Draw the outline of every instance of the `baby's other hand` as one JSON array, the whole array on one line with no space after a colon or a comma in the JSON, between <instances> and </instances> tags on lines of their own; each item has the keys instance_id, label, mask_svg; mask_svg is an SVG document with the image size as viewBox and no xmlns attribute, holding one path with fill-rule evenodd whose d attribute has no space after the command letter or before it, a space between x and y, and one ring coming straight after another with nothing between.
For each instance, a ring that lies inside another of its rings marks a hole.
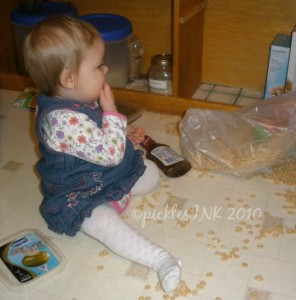
<instances>
[{"instance_id":1,"label":"baby's other hand","mask_svg":"<svg viewBox=\"0 0 296 300\"><path fill-rule=\"evenodd\" d=\"M127 136L130 141L135 145L140 144L144 139L145 133L144 129L135 125L129 125L127 128Z\"/></svg>"},{"instance_id":2,"label":"baby's other hand","mask_svg":"<svg viewBox=\"0 0 296 300\"><path fill-rule=\"evenodd\" d=\"M101 107L104 112L117 112L117 110L115 102L113 93L110 86L107 82L104 82L103 88L102 89L100 93L100 96L99 103Z\"/></svg>"}]
</instances>

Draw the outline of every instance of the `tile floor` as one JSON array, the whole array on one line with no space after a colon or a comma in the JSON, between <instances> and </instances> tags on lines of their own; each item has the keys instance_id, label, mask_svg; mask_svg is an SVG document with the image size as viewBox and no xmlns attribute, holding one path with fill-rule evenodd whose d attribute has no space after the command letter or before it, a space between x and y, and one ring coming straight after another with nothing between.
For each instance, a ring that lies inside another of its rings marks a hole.
<instances>
[{"instance_id":1,"label":"tile floor","mask_svg":"<svg viewBox=\"0 0 296 300\"><path fill-rule=\"evenodd\" d=\"M56 234L48 230L38 211L38 207L42 197L38 189L39 180L33 168L37 160L35 137L32 133L33 112L11 107L19 92L0 90L0 240L25 228L39 229L60 249L67 259L67 268L63 273L38 285L27 294L12 294L0 282L0 300L24 299L29 300L92 300L96 299L121 300L175 299L226 300L289 300L296 299L296 226L295 185L278 184L272 181L258 177L247 179L211 172L192 170L183 177L176 179L168 179L163 175L157 191L144 197L134 197L122 217L154 241L166 248L174 255L181 258L183 262L182 281L177 293L167 295L157 285L158 279L153 271L125 260L111 253L101 244L82 234L72 237ZM180 151L177 128L178 117L146 112L136 123L146 129L147 133L157 140L171 145L175 150Z\"/></svg>"}]
</instances>

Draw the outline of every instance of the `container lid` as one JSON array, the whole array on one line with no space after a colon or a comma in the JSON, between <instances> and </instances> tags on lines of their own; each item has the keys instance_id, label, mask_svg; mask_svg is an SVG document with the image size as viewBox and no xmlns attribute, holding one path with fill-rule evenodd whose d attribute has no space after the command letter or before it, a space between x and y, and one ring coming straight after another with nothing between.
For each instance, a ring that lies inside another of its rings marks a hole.
<instances>
[{"instance_id":1,"label":"container lid","mask_svg":"<svg viewBox=\"0 0 296 300\"><path fill-rule=\"evenodd\" d=\"M41 283L53 276L56 277L60 273L65 270L67 264L66 259L53 243L48 240L40 231L33 229L25 229L0 241L0 280L9 290L9 291L18 293L27 292L34 287L38 287Z\"/></svg>"},{"instance_id":2,"label":"container lid","mask_svg":"<svg viewBox=\"0 0 296 300\"><path fill-rule=\"evenodd\" d=\"M31 13L25 13L18 8L12 11L11 14L11 21L19 25L32 26L33 26L41 21L47 17L51 15L68 15L74 17L78 16L77 10L73 5L69 3L49 2L45 2L40 5L37 10Z\"/></svg>"},{"instance_id":3,"label":"container lid","mask_svg":"<svg viewBox=\"0 0 296 300\"><path fill-rule=\"evenodd\" d=\"M163 53L164 54L160 54L154 55L151 59L151 63L159 65L171 65L173 62L173 58L171 54L167 54Z\"/></svg>"},{"instance_id":4,"label":"container lid","mask_svg":"<svg viewBox=\"0 0 296 300\"><path fill-rule=\"evenodd\" d=\"M126 18L122 16L113 14L103 13L99 13L97 14L92 14L84 15L79 17L80 19L89 23L93 25L98 31L105 42L109 42L123 39L129 36L132 32L132 26L130 21Z\"/></svg>"}]
</instances>

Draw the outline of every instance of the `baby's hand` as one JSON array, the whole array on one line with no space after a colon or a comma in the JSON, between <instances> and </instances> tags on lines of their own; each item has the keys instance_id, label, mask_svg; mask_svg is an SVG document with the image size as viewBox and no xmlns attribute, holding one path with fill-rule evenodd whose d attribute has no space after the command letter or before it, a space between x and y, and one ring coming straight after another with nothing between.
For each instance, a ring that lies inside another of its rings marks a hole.
<instances>
[{"instance_id":1,"label":"baby's hand","mask_svg":"<svg viewBox=\"0 0 296 300\"><path fill-rule=\"evenodd\" d=\"M130 141L135 145L140 144L144 139L145 132L144 129L135 125L129 125L127 128L127 136Z\"/></svg>"},{"instance_id":2,"label":"baby's hand","mask_svg":"<svg viewBox=\"0 0 296 300\"><path fill-rule=\"evenodd\" d=\"M103 111L113 112L117 112L117 109L115 103L114 97L109 84L106 82L105 81L102 89L100 93L100 96L99 103Z\"/></svg>"}]
</instances>

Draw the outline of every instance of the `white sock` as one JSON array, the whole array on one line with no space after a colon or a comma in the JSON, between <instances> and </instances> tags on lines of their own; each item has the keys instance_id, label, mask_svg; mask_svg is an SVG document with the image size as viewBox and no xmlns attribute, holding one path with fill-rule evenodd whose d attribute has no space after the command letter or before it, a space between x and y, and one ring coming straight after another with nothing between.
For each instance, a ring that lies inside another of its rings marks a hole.
<instances>
[{"instance_id":1,"label":"white sock","mask_svg":"<svg viewBox=\"0 0 296 300\"><path fill-rule=\"evenodd\" d=\"M158 274L161 285L166 292L170 292L177 288L181 277L181 266L167 251L150 241L124 221L120 217L116 211L107 204L102 204L93 210L91 217L85 219L80 230L96 239L104 244L112 251L116 254L129 260L154 269Z\"/></svg>"},{"instance_id":2,"label":"white sock","mask_svg":"<svg viewBox=\"0 0 296 300\"><path fill-rule=\"evenodd\" d=\"M167 292L173 292L178 286L180 281L181 275L181 269L182 265L181 260L177 260L175 259L166 252L162 256L162 258L160 254L159 256L161 257L157 259L160 260L155 264L154 268L157 272L159 277L162 288Z\"/></svg>"}]
</instances>

